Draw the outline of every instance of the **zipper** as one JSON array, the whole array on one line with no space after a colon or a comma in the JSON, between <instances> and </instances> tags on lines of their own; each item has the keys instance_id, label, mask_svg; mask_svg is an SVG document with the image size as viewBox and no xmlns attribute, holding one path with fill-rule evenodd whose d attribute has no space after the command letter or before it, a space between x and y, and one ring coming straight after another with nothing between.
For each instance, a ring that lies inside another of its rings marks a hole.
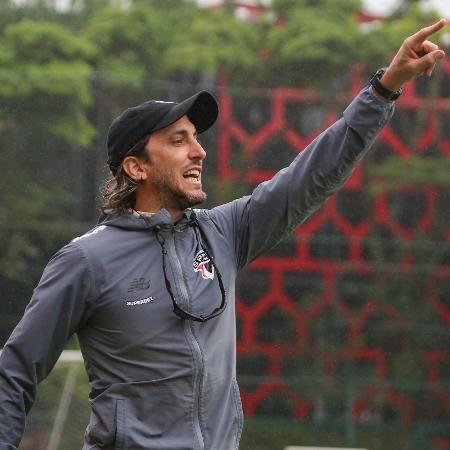
<instances>
[{"instance_id":1,"label":"zipper","mask_svg":"<svg viewBox=\"0 0 450 450\"><path fill-rule=\"evenodd\" d=\"M200 445L200 449L204 450L205 447L203 434L201 429L200 418L200 408L201 390L203 379L204 369L203 356L197 339L193 331L193 325L191 321L185 319L185 330L191 338L191 343L193 344L197 358L198 365L194 379L194 406L193 410L194 420L194 426L196 430Z\"/></svg>"},{"instance_id":2,"label":"zipper","mask_svg":"<svg viewBox=\"0 0 450 450\"><path fill-rule=\"evenodd\" d=\"M194 428L197 439L199 443L199 450L205 450L204 437L201 429L200 418L200 407L201 389L203 380L204 368L204 364L203 355L198 341L194 333L191 321L185 319L184 324L184 331L194 355L196 364L193 381L194 387L194 401L193 410ZM169 233L168 246L168 255L173 264L172 267L174 274L174 280L176 284L177 290L180 294L184 305L190 305L190 300L181 263L176 249L175 240L175 231L173 230Z\"/></svg>"}]
</instances>

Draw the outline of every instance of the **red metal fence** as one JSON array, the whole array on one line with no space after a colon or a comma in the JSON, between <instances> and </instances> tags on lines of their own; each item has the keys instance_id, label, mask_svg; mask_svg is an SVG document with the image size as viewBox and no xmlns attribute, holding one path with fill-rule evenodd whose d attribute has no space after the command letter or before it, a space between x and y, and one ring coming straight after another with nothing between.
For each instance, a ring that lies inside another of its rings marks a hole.
<instances>
[{"instance_id":1,"label":"red metal fence","mask_svg":"<svg viewBox=\"0 0 450 450\"><path fill-rule=\"evenodd\" d=\"M448 331L450 324L450 252L449 188L444 186L401 183L393 190L371 192L377 183L376 177L371 177L364 162L355 171L342 190L295 232L293 238L253 264L239 281L237 306L239 321L238 366L244 369L242 394L246 416L253 417L267 413L267 402L276 397L284 402L288 415L301 421L333 416L332 400L322 413L317 403L317 391L295 383L305 372L324 385L328 400L341 386L348 373L364 373L350 402L337 394L334 402L337 416L350 408L352 420L357 423L395 420L407 427L427 420L448 421L450 408ZM337 118L345 105L362 86L361 78L355 70L346 94L339 98L325 100L312 91L279 88L269 92L238 92L222 87L220 102L219 146L217 171L220 182L254 185L272 176L278 165L301 151L316 136ZM394 121L382 130L368 165L375 166L394 157L448 158L450 154L450 99L449 95L450 63L447 59L437 93L422 80L409 84L398 103ZM440 430L430 436L430 448L441 449L450 448L450 433ZM401 378L402 369L397 367L407 351L414 351L411 362L415 376ZM434 330L444 331L444 336L425 337ZM272 326L278 329L276 336L269 331ZM434 412L423 413L428 405Z\"/></svg>"}]
</instances>

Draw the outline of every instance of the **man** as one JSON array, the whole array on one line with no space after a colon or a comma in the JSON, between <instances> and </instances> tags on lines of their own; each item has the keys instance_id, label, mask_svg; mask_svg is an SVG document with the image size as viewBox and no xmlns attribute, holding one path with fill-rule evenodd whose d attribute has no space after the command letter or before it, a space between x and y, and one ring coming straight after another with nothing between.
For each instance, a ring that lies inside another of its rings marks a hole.
<instances>
[{"instance_id":1,"label":"man","mask_svg":"<svg viewBox=\"0 0 450 450\"><path fill-rule=\"evenodd\" d=\"M393 101L399 96L401 85L420 74L431 75L437 61L445 54L426 38L445 26L442 20L406 39L387 69L378 71L337 122L321 135L286 168L269 181L258 186L251 195L209 210L191 208L205 200L206 196L202 189L202 162L207 154L196 137L214 123L218 114L216 102L210 94L202 92L178 104L151 101L127 110L112 123L108 138L109 165L114 176L104 192L107 209L100 225L61 249L48 264L23 318L7 342L0 359L0 450L16 449L23 433L26 414L33 404L37 384L49 373L71 335L77 332L91 387L91 419L85 435L83 450L118 449L149 450L207 449L216 450L238 449L243 423L243 417L235 369L235 322L234 283L237 271L275 245L305 219L341 186L393 113Z\"/></svg>"}]
</instances>

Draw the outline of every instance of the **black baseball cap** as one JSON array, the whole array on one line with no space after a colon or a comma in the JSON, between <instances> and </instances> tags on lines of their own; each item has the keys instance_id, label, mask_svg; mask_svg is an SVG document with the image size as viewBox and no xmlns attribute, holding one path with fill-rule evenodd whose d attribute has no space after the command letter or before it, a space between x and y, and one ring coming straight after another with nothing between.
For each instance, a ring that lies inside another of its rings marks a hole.
<instances>
[{"instance_id":1,"label":"black baseball cap","mask_svg":"<svg viewBox=\"0 0 450 450\"><path fill-rule=\"evenodd\" d=\"M196 128L198 135L212 126L218 117L218 106L214 97L208 91L201 91L179 103L151 100L127 109L114 119L109 129L107 137L108 164L112 173L116 173L126 153L143 138L151 133L159 130L170 125L186 115Z\"/></svg>"}]
</instances>

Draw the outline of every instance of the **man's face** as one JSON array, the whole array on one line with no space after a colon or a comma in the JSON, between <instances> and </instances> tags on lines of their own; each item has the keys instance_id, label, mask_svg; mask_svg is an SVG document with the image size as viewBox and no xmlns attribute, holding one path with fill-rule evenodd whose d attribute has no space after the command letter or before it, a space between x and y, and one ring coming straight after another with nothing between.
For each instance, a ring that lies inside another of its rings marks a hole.
<instances>
[{"instance_id":1,"label":"man's face","mask_svg":"<svg viewBox=\"0 0 450 450\"><path fill-rule=\"evenodd\" d=\"M184 116L173 124L156 132L152 133L146 147L147 153L149 159L145 166L147 176L141 190L145 200L155 205L152 209L166 208L173 215L178 215L187 208L206 201L206 195L203 191L201 182L202 166L206 153L198 141L195 127L186 116Z\"/></svg>"}]
</instances>

